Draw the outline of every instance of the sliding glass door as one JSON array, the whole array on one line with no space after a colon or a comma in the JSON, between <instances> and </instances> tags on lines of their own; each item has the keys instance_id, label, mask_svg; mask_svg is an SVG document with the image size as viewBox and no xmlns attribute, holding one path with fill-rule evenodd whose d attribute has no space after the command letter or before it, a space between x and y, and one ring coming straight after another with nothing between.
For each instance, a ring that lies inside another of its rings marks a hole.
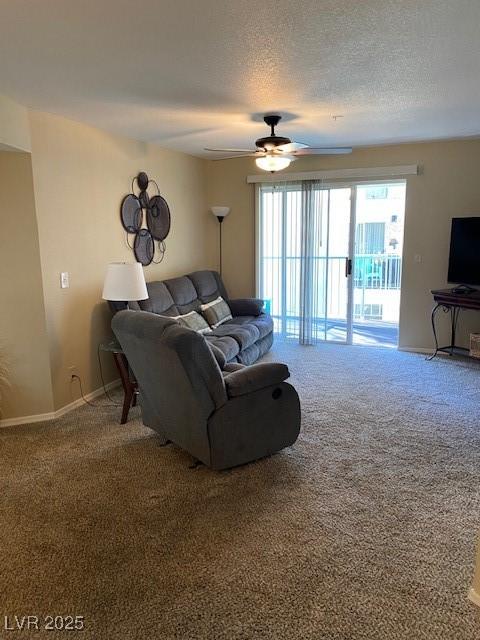
<instances>
[{"instance_id":1,"label":"sliding glass door","mask_svg":"<svg viewBox=\"0 0 480 640\"><path fill-rule=\"evenodd\" d=\"M397 346L403 243L403 230L406 186L404 182L327 186L321 183L309 182L262 184L257 187L257 291L273 317L276 332L288 338L296 338L304 344L326 341L384 346Z\"/></svg>"},{"instance_id":2,"label":"sliding glass door","mask_svg":"<svg viewBox=\"0 0 480 640\"><path fill-rule=\"evenodd\" d=\"M396 347L398 343L404 221L406 186L404 182L358 185L356 189L354 266L353 287L353 343L357 344Z\"/></svg>"},{"instance_id":3,"label":"sliding glass door","mask_svg":"<svg viewBox=\"0 0 480 640\"><path fill-rule=\"evenodd\" d=\"M311 343L321 340L346 342L352 332L349 324L351 295L349 275L351 188L325 188L316 183L304 184L261 185L258 192L258 227L259 239L257 269L258 291L274 319L276 332L286 337L300 338L302 343Z\"/></svg>"}]
</instances>

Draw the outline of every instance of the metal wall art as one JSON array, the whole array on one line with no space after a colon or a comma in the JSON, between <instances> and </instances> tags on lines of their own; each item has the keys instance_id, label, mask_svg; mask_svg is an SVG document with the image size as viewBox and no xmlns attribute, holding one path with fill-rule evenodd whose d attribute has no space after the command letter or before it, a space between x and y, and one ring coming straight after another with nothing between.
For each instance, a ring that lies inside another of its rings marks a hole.
<instances>
[{"instance_id":1,"label":"metal wall art","mask_svg":"<svg viewBox=\"0 0 480 640\"><path fill-rule=\"evenodd\" d=\"M140 172L132 181L131 193L124 197L121 204L121 221L126 233L126 243L134 252L137 261L146 266L153 262L157 264L163 260L166 248L165 240L170 230L171 218L169 207L166 201L160 194L159 187L155 180L149 179L145 172ZM135 236L133 246L129 242L129 233ZM153 191L151 185L155 187L156 191L155 195L150 195L149 190ZM160 259L154 258L157 253ZM145 221L147 227L143 226Z\"/></svg>"}]
</instances>

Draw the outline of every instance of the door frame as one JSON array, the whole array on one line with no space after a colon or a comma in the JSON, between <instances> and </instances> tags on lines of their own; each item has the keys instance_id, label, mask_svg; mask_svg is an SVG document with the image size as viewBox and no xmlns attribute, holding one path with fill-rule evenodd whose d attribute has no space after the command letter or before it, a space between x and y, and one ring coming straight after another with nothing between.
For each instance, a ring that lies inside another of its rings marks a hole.
<instances>
[{"instance_id":1,"label":"door frame","mask_svg":"<svg viewBox=\"0 0 480 640\"><path fill-rule=\"evenodd\" d=\"M355 255L356 216L357 184L351 185L350 192L350 201L349 254L348 258L351 262L351 267L349 275L347 277L347 334L345 343L349 345L353 344L353 316L354 294L354 285Z\"/></svg>"},{"instance_id":2,"label":"door frame","mask_svg":"<svg viewBox=\"0 0 480 640\"><path fill-rule=\"evenodd\" d=\"M395 178L371 179L366 177L354 179L326 181L321 184L322 189L350 188L350 218L349 241L349 258L352 262L351 272L347 278L347 318L346 325L347 335L345 341L324 340L323 342L353 345L354 299L355 251L357 188L364 185L403 184L407 190L408 182L406 178ZM273 181L264 182L254 182L255 190L254 255L255 287L255 295L259 296L260 292L261 274L259 255L260 255L260 217L259 213L260 205L260 191L263 184L271 186ZM400 298L402 293L403 266L405 247L404 243L402 255L402 268L400 290ZM404 226L405 231L406 205L405 201ZM279 184L284 184L286 180L282 180Z\"/></svg>"}]
</instances>

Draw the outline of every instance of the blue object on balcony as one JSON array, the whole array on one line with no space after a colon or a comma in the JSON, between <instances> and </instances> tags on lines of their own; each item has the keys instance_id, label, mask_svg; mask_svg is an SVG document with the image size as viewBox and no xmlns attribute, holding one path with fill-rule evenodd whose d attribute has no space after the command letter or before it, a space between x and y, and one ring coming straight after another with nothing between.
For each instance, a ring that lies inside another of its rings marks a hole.
<instances>
[{"instance_id":1,"label":"blue object on balcony","mask_svg":"<svg viewBox=\"0 0 480 640\"><path fill-rule=\"evenodd\" d=\"M264 309L266 313L271 314L271 301L270 299L266 299L265 301L264 299Z\"/></svg>"}]
</instances>

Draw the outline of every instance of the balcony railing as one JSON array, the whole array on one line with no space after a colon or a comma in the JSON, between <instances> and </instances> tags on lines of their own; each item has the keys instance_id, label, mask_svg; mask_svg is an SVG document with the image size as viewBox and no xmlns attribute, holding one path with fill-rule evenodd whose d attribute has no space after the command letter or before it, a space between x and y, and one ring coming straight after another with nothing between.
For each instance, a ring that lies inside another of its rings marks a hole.
<instances>
[{"instance_id":1,"label":"balcony railing","mask_svg":"<svg viewBox=\"0 0 480 640\"><path fill-rule=\"evenodd\" d=\"M387 290L400 289L401 281L402 257L394 254L373 253L357 255L354 260L353 276L355 288L372 289L383 289ZM294 280L299 277L302 262L304 258L297 256L287 256L283 259L279 256L269 256L262 259L263 263L262 267L266 282L277 279L279 283L281 279L282 261L288 278ZM314 272L319 280L324 272L327 259L331 268L340 280L344 275L345 256L317 256L313 258L315 263Z\"/></svg>"},{"instance_id":2,"label":"balcony railing","mask_svg":"<svg viewBox=\"0 0 480 640\"><path fill-rule=\"evenodd\" d=\"M402 260L401 256L388 254L363 254L355 257L353 268L353 285L355 293L353 315L355 320L370 321L391 321L395 315L399 302ZM282 332L297 333L300 310L300 298L299 294L301 265L304 258L297 256L269 256L262 259L262 294L266 301L266 307L275 319L276 328ZM314 318L320 323L341 319L346 320L347 315L347 280L345 276L345 256L314 257L313 281L318 288L313 297L312 309ZM391 293L382 297L382 291Z\"/></svg>"},{"instance_id":3,"label":"balcony railing","mask_svg":"<svg viewBox=\"0 0 480 640\"><path fill-rule=\"evenodd\" d=\"M401 281L402 258L398 255L386 254L363 254L355 257L354 272L354 287L365 289L378 289L391 290L400 289Z\"/></svg>"}]
</instances>

